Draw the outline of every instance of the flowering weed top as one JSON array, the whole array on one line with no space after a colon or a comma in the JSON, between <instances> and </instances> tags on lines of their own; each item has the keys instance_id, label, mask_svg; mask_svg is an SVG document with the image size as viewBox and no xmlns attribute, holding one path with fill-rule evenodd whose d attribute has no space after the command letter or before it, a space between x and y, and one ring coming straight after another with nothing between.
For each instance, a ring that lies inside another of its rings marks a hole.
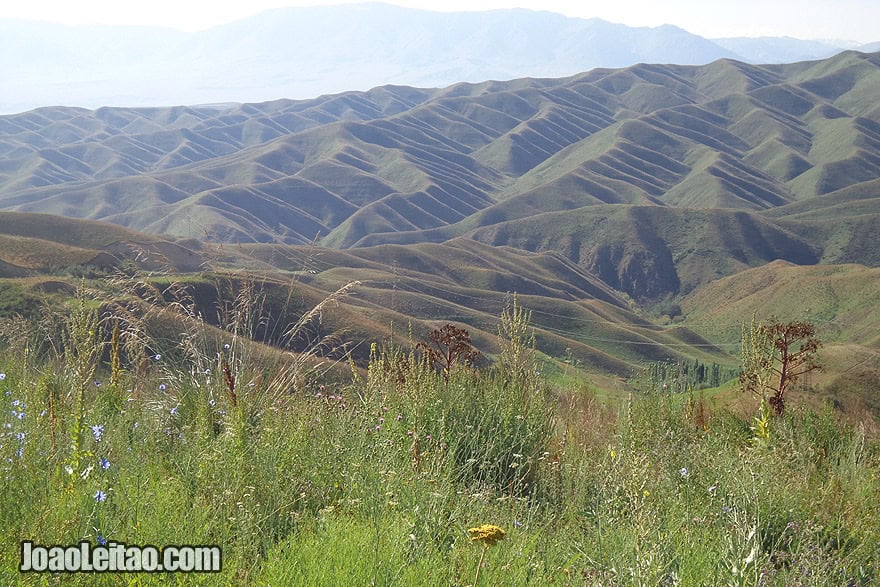
<instances>
[{"instance_id":1,"label":"flowering weed top","mask_svg":"<svg viewBox=\"0 0 880 587\"><path fill-rule=\"evenodd\" d=\"M506 533L503 529L497 526L488 524L485 524L478 527L468 529L472 541L481 542L488 546L493 546L499 541L503 539Z\"/></svg>"}]
</instances>

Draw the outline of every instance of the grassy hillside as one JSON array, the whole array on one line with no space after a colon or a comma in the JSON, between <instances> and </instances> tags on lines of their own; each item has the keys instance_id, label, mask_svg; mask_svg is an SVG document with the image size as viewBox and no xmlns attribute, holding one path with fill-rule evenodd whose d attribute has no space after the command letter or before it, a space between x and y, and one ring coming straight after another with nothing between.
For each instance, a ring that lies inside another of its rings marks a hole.
<instances>
[{"instance_id":1,"label":"grassy hillside","mask_svg":"<svg viewBox=\"0 0 880 587\"><path fill-rule=\"evenodd\" d=\"M507 245L534 251L559 251L613 287L641 300L658 300L666 296L689 292L703 283L781 258L800 264L812 264L819 260L820 253L804 238L754 214L729 210L698 210L653 206L602 206L596 205L571 211L546 213L519 220L491 224L468 233L472 238L492 245Z\"/></svg>"},{"instance_id":2,"label":"grassy hillside","mask_svg":"<svg viewBox=\"0 0 880 587\"><path fill-rule=\"evenodd\" d=\"M763 319L774 315L781 320L808 320L816 323L819 336L829 342L853 343L875 347L879 344L880 310L876 302L880 297L880 270L859 265L844 265L804 267L781 261L777 261L705 285L684 298L681 305L689 327L724 340L738 340L741 322L756 313Z\"/></svg>"},{"instance_id":3,"label":"grassy hillside","mask_svg":"<svg viewBox=\"0 0 880 587\"><path fill-rule=\"evenodd\" d=\"M224 308L245 291L258 298L267 318L256 335L259 342L278 344L285 324L292 322L355 281L357 286L309 325L309 336L293 345L298 349L309 340L327 338L327 352L339 359L342 343L360 365L368 360L371 342L393 341L405 347L425 339L430 331L450 321L469 330L478 348L490 359L498 354L497 323L499 314L512 303L514 293L532 313L538 348L550 370L562 369L564 361L575 362L615 386L647 362L698 359L705 362L732 363L729 351L684 329L665 329L645 320L627 298L562 255L551 253L536 254L461 238L442 244L392 245L344 250L274 244L227 246L190 241L174 242L98 222L7 212L0 217L1 268L9 279L7 301L0 308L6 317L16 312L14 300L39 300L57 291L72 292L79 284L80 276L88 276L88 285L111 300L124 300L146 292L138 278L170 292L182 287L193 313L211 325L223 327ZM173 338L173 325L161 326Z\"/></svg>"},{"instance_id":4,"label":"grassy hillside","mask_svg":"<svg viewBox=\"0 0 880 587\"><path fill-rule=\"evenodd\" d=\"M0 330L4 481L0 490L0 582L29 584L50 581L50 574L20 572L22 540L38 544L215 545L214 572L178 573L69 573L63 579L69 585L118 585L121 577L146 585L424 585L743 584L873 584L880 564L878 496L880 492L880 447L871 430L839 421L830 409L791 408L786 415L762 422L726 409L706 394L633 393L614 406L601 403L589 385L550 388L524 342L508 337L508 357L494 368L454 368L444 375L399 348L377 347L365 372L334 381L316 380L312 368L289 355L264 360L245 339L190 321L177 321L182 340L139 332L140 356L124 353L108 338L96 337L97 318L86 301L56 325L77 352L31 344L41 323L17 321L18 331ZM508 328L526 324L507 318ZM126 324L121 339L135 332Z\"/></svg>"},{"instance_id":5,"label":"grassy hillside","mask_svg":"<svg viewBox=\"0 0 880 587\"><path fill-rule=\"evenodd\" d=\"M0 118L0 205L6 208L103 219L142 230L198 238L208 234L226 241L280 241L305 244L318 237L332 247L374 244L401 232L441 231L451 225L483 224L488 213L494 222L597 204L631 204L694 208L774 209L801 200L867 184L880 176L877 154L880 122L871 97L880 86L879 55L848 52L824 61L783 66L753 66L726 60L699 67L639 65L619 70L596 70L568 78L463 84L437 90L389 87L304 101L281 101L222 109L46 109Z\"/></svg>"},{"instance_id":6,"label":"grassy hillside","mask_svg":"<svg viewBox=\"0 0 880 587\"><path fill-rule=\"evenodd\" d=\"M880 311L876 300L880 299L880 270L859 265L823 265L811 267L797 266L781 260L703 285L683 299L680 306L685 317L683 325L714 340L733 342L739 340L742 326L755 314L759 320L774 317L784 322L805 321L815 324L818 338L824 343L818 355L824 370L810 375L807 382L814 392L802 394L798 401L817 403L822 398L832 397L836 407L858 419L880 417L880 396L877 389L877 376L880 371Z\"/></svg>"}]
</instances>

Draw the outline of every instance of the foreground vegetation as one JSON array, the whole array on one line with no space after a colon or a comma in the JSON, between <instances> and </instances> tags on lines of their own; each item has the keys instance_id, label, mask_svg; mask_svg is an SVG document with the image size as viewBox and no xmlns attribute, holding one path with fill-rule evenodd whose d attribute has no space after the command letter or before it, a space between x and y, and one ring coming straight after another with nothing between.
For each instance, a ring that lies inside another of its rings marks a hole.
<instances>
[{"instance_id":1,"label":"foreground vegetation","mask_svg":"<svg viewBox=\"0 0 880 587\"><path fill-rule=\"evenodd\" d=\"M181 316L179 338L158 338L111 313L101 322L96 304L83 297L57 328L23 321L5 324L6 347L0 361L0 584L109 584L444 585L506 585L869 585L880 577L880 452L875 441L828 410L806 411L793 406L784 416L746 418L707 404L701 396L645 387L613 407L598 401L589 385L553 390L535 373L527 313L513 305L499 319L501 350L493 366L476 371L453 359L439 371L414 350L374 346L367 371L353 369L350 381L320 381L299 354L266 360L241 333L260 321L238 306L225 330L214 332ZM22 539L42 544L113 541L134 545L216 544L223 548L223 571L213 575L22 575L17 570ZM493 546L470 538L487 523L506 532Z\"/></svg>"}]
</instances>

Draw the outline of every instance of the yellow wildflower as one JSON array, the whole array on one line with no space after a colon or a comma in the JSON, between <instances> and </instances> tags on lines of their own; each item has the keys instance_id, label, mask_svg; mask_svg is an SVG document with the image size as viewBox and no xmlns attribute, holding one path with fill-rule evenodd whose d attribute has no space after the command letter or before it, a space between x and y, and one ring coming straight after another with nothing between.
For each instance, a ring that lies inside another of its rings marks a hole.
<instances>
[{"instance_id":1,"label":"yellow wildflower","mask_svg":"<svg viewBox=\"0 0 880 587\"><path fill-rule=\"evenodd\" d=\"M486 545L490 546L494 545L499 541L503 539L506 533L503 529L497 526L488 524L485 524L478 527L468 529L468 532L471 536L472 541L477 541L482 542Z\"/></svg>"}]
</instances>

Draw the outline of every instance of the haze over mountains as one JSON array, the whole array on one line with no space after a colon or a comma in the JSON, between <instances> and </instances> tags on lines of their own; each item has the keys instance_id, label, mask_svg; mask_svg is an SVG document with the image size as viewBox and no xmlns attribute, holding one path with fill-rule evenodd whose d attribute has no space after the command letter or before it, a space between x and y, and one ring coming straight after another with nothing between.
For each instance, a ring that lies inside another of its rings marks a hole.
<instances>
[{"instance_id":1,"label":"haze over mountains","mask_svg":"<svg viewBox=\"0 0 880 587\"><path fill-rule=\"evenodd\" d=\"M255 102L284 98L299 99L390 84L440 88L457 82L567 76L600 67L615 68L641 63L705 64L724 57L752 63L776 63L825 58L852 46L784 38L708 40L671 25L654 28L633 28L596 19L575 19L552 13L517 9L460 13L440 13L376 4L280 9L192 34L154 27L68 26L17 20L0 20L0 113L22 112L40 106L161 106L231 102Z\"/></svg>"}]
</instances>

